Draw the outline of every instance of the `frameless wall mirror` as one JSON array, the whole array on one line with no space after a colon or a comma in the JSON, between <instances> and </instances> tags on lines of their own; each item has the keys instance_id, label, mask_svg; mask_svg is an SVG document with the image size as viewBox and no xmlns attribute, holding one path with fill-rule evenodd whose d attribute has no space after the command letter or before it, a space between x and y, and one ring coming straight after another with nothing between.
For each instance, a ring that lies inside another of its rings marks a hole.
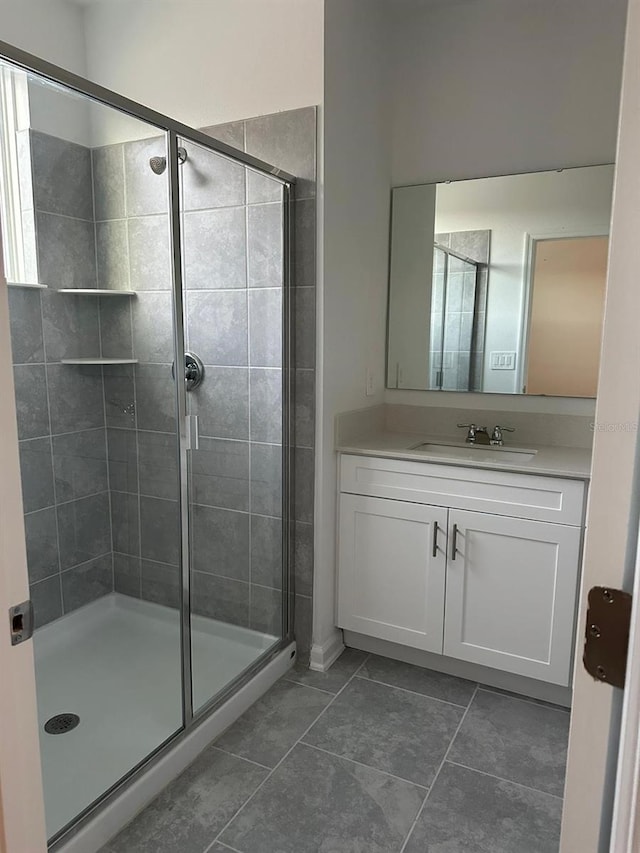
<instances>
[{"instance_id":1,"label":"frameless wall mirror","mask_svg":"<svg viewBox=\"0 0 640 853\"><path fill-rule=\"evenodd\" d=\"M392 194L392 213L387 362L387 388L587 397L596 396L603 314L614 166L605 165L554 171L395 188Z\"/></svg>"}]
</instances>

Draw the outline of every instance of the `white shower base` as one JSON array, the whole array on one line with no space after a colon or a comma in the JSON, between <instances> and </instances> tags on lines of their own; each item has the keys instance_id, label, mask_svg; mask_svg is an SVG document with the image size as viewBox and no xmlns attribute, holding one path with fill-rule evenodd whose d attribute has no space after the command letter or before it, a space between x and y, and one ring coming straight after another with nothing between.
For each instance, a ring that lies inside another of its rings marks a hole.
<instances>
[{"instance_id":1,"label":"white shower base","mask_svg":"<svg viewBox=\"0 0 640 853\"><path fill-rule=\"evenodd\" d=\"M37 631L34 640L41 751L48 837L54 835L182 726L180 630L178 611L155 604L113 593ZM192 616L193 679L194 709L201 707L275 643L277 638L198 616ZM43 725L52 716L66 712L78 714L81 720L76 729L61 735L46 734Z\"/></svg>"}]
</instances>

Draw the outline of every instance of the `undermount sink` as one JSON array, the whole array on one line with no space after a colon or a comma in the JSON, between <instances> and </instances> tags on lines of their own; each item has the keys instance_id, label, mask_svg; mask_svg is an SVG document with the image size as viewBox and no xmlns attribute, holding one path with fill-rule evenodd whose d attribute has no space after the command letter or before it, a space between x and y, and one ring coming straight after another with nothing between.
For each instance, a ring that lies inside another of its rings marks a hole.
<instances>
[{"instance_id":1,"label":"undermount sink","mask_svg":"<svg viewBox=\"0 0 640 853\"><path fill-rule=\"evenodd\" d=\"M485 445L435 443L425 442L414 445L409 450L423 452L429 455L450 458L459 458L472 460L480 462L495 462L500 461L505 463L522 464L529 462L535 458L536 450L512 448Z\"/></svg>"}]
</instances>

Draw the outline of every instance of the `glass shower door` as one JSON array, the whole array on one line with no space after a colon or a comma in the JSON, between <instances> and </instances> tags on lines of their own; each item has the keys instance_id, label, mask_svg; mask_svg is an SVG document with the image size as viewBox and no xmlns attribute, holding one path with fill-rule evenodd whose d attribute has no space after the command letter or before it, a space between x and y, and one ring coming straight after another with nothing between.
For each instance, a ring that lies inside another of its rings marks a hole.
<instances>
[{"instance_id":1,"label":"glass shower door","mask_svg":"<svg viewBox=\"0 0 640 853\"><path fill-rule=\"evenodd\" d=\"M468 391L471 387L472 358L474 351L474 333L476 326L476 293L478 273L478 265L436 245L434 251L431 309L430 389L457 391Z\"/></svg>"},{"instance_id":2,"label":"glass shower door","mask_svg":"<svg viewBox=\"0 0 640 853\"><path fill-rule=\"evenodd\" d=\"M34 648L47 833L52 839L183 727L181 648L176 387L171 375L174 350L168 187L166 170L167 135L155 127L6 64L1 66L2 97L23 104L19 110L1 112L2 219L13 242L5 248L19 438L28 571L35 616Z\"/></svg>"},{"instance_id":3,"label":"glass shower door","mask_svg":"<svg viewBox=\"0 0 640 853\"><path fill-rule=\"evenodd\" d=\"M284 578L283 459L285 420L283 389L284 200L282 184L198 145L180 140L185 160L180 168L185 339L187 380L187 413L190 421L189 488L192 674L194 711L200 710L284 636L286 589ZM243 148L242 127L238 139L224 140Z\"/></svg>"},{"instance_id":4,"label":"glass shower door","mask_svg":"<svg viewBox=\"0 0 640 853\"><path fill-rule=\"evenodd\" d=\"M55 843L193 722L191 713L209 706L250 670L256 672L289 634L289 513L282 510L290 494L288 331L290 323L286 265L289 186L247 166L206 146L176 138L176 123L64 73L49 79L0 60L0 198L9 301L30 593L35 613L34 650L46 816L49 839ZM243 138L226 140L242 149Z\"/></svg>"}]
</instances>

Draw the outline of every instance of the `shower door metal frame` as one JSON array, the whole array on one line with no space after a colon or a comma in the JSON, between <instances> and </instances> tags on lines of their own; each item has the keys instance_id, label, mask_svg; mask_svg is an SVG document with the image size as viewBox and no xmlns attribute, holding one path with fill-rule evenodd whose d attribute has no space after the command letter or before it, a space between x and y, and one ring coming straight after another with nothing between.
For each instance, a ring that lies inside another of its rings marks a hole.
<instances>
[{"instance_id":1,"label":"shower door metal frame","mask_svg":"<svg viewBox=\"0 0 640 853\"><path fill-rule=\"evenodd\" d=\"M477 314L476 301L480 270L482 263L474 260L437 242L434 242L434 249L443 252L444 256L443 295L441 330L441 344L440 357L441 365L439 370L437 387L428 389L433 390L465 393L472 389L468 388L464 392L460 389L446 389L442 387L444 379L444 354L446 319L446 308L449 279L450 256L455 258L474 267L475 273L474 313L471 345L473 341L477 320ZM471 362L470 365L467 385L471 384Z\"/></svg>"},{"instance_id":2,"label":"shower door metal frame","mask_svg":"<svg viewBox=\"0 0 640 853\"><path fill-rule=\"evenodd\" d=\"M178 469L180 476L179 492L181 593L180 598L180 619L182 674L182 703L184 728L188 729L193 719L190 588L190 511L188 469L188 437L190 426L187 414L186 391L186 381L182 381L185 358L185 324L183 294L180 199L180 185L177 135L169 130L167 134L167 147L169 188L169 210L171 238L171 269L173 290L174 372L174 385L178 430Z\"/></svg>"},{"instance_id":3,"label":"shower door metal frame","mask_svg":"<svg viewBox=\"0 0 640 853\"><path fill-rule=\"evenodd\" d=\"M294 508L295 418L294 398L295 382L294 349L295 345L293 268L294 236L293 208L294 200L294 180L280 181L283 187L282 210L282 247L283 259L282 282L282 488L283 561L282 584L282 640L272 649L262 654L250 672L261 667L274 653L293 640L293 604ZM194 720L204 718L244 681L242 677L235 679L220 693L215 695L195 712L193 706L191 641L191 558L190 517L191 509L188 456L190 449L190 419L187 414L186 383L176 379L176 386L179 439L181 565L181 617L183 684L183 711L186 730ZM169 195L171 223L174 318L174 352L176 365L185 364L185 329L183 303L184 287L182 271L182 245L183 231L181 223L179 140L200 143L195 137L169 130L168 135Z\"/></svg>"},{"instance_id":4,"label":"shower door metal frame","mask_svg":"<svg viewBox=\"0 0 640 853\"><path fill-rule=\"evenodd\" d=\"M294 449L294 375L294 239L293 212L296 178L289 173L165 115L0 40L0 61L4 60L20 70L117 110L158 129L167 142L173 297L174 358L176 365L184 365L184 323L178 138L184 139L277 181L283 188L282 207L283 291L282 390L283 442L282 446L283 598L282 638L194 714L192 694L190 581L188 447L188 422L186 416L186 388L177 369L175 380L179 469L180 473L181 637L183 726L161 744L50 840L50 850L55 851L87 823L97 811L112 801L154 764L163 758L173 747L245 684L293 640L293 589Z\"/></svg>"},{"instance_id":5,"label":"shower door metal frame","mask_svg":"<svg viewBox=\"0 0 640 853\"><path fill-rule=\"evenodd\" d=\"M296 185L296 177L286 171L231 146L183 123L80 76L0 40L0 60L6 60L21 70L38 75L52 83L62 86L156 127L162 132L172 132L253 169L266 174L284 184Z\"/></svg>"}]
</instances>

